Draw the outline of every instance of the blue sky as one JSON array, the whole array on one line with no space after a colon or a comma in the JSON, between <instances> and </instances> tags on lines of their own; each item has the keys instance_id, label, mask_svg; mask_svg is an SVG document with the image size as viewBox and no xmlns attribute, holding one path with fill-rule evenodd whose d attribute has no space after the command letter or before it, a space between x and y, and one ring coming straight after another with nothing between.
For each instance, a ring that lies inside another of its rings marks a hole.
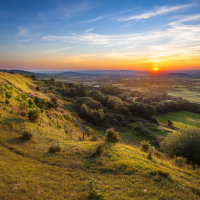
<instances>
[{"instance_id":1,"label":"blue sky","mask_svg":"<svg viewBox=\"0 0 200 200\"><path fill-rule=\"evenodd\" d=\"M182 0L157 1L115 0L96 0L86 1L76 0L72 1L56 0L0 0L0 67L11 69L16 68L34 70L62 70L97 69L134 69L149 70L156 67L162 70L171 69L200 69L200 1Z\"/></svg>"}]
</instances>

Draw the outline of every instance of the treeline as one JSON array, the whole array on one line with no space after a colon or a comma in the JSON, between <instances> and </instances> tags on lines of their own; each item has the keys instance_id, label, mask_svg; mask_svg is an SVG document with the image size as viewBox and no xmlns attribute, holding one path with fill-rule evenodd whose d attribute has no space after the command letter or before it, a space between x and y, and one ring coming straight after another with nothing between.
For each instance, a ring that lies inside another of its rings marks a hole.
<instances>
[{"instance_id":1,"label":"treeline","mask_svg":"<svg viewBox=\"0 0 200 200\"><path fill-rule=\"evenodd\" d=\"M196 103L192 103L181 98L176 98L166 93L158 94L154 94L148 95L138 91L134 91L124 90L117 87L90 88L81 84L77 85L70 83L57 82L52 78L48 80L43 80L44 86L46 91L56 91L60 94L63 99L73 102L75 111L79 113L84 119L87 119L97 125L103 123L118 124L122 124L126 121L130 120L133 116L137 117L141 117L150 120L150 116L155 116L162 115L168 112L185 111L200 113L200 105ZM134 102L132 99L133 97L137 97Z\"/></svg>"}]
</instances>

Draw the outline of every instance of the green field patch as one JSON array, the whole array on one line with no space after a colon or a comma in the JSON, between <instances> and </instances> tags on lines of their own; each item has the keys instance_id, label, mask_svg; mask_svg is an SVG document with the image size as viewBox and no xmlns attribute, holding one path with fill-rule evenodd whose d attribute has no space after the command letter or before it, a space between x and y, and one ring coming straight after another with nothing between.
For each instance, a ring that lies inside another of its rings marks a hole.
<instances>
[{"instance_id":1,"label":"green field patch","mask_svg":"<svg viewBox=\"0 0 200 200\"><path fill-rule=\"evenodd\" d=\"M185 111L182 111L178 112L170 112L162 116L157 118L160 123L164 123L166 124L168 120L171 120L173 122L174 126L174 127L181 128L186 128L193 127L200 128L200 114L198 114L190 112Z\"/></svg>"}]
</instances>

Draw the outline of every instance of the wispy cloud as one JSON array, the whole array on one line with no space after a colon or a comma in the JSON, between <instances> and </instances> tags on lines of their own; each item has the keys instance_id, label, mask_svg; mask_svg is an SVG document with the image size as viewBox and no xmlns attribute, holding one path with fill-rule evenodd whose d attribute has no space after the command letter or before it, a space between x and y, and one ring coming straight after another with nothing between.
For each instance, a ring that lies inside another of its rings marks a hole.
<instances>
[{"instance_id":1,"label":"wispy cloud","mask_svg":"<svg viewBox=\"0 0 200 200\"><path fill-rule=\"evenodd\" d=\"M73 48L71 47L65 47L67 48L53 49L44 50L43 53L48 54L55 53L59 51L62 51L67 50Z\"/></svg>"},{"instance_id":2,"label":"wispy cloud","mask_svg":"<svg viewBox=\"0 0 200 200\"><path fill-rule=\"evenodd\" d=\"M186 25L178 23L176 24L171 24L171 27L165 30L161 31L151 31L147 33L135 34L113 35L103 35L92 33L86 33L81 35L61 36L46 36L41 39L51 41L65 42L77 44L102 45L108 48L112 47L116 50L109 52L111 53L106 53L106 56L113 57L125 58L127 59L140 58L142 57L146 59L148 58L154 62L158 62L158 60L164 57L168 57L165 59L173 59L182 57L187 58L196 54L198 54L200 47L200 25Z\"/></svg>"},{"instance_id":3,"label":"wispy cloud","mask_svg":"<svg viewBox=\"0 0 200 200\"><path fill-rule=\"evenodd\" d=\"M91 29L84 30L87 32L94 30L94 28L89 28Z\"/></svg>"},{"instance_id":4,"label":"wispy cloud","mask_svg":"<svg viewBox=\"0 0 200 200\"><path fill-rule=\"evenodd\" d=\"M107 15L103 16L101 16L93 19L80 22L78 23L87 23L97 21L103 18L107 17Z\"/></svg>"},{"instance_id":5,"label":"wispy cloud","mask_svg":"<svg viewBox=\"0 0 200 200\"><path fill-rule=\"evenodd\" d=\"M125 21L136 20L140 20L149 18L154 17L160 15L166 14L174 11L184 9L189 7L194 6L194 4L190 4L188 5L172 6L166 6L158 7L153 10L142 13L144 14L137 15L133 15L129 17L125 18L120 18L117 20L121 22Z\"/></svg>"},{"instance_id":6,"label":"wispy cloud","mask_svg":"<svg viewBox=\"0 0 200 200\"><path fill-rule=\"evenodd\" d=\"M176 21L178 22L183 22L192 21L196 21L200 20L200 14L197 15L187 16L182 17L180 20Z\"/></svg>"},{"instance_id":7,"label":"wispy cloud","mask_svg":"<svg viewBox=\"0 0 200 200\"><path fill-rule=\"evenodd\" d=\"M27 36L28 32L29 34L29 29L25 28L23 28L19 27L19 31L18 36Z\"/></svg>"},{"instance_id":8,"label":"wispy cloud","mask_svg":"<svg viewBox=\"0 0 200 200\"><path fill-rule=\"evenodd\" d=\"M137 8L129 9L130 10L125 10L120 12L109 14L103 15L92 19L80 22L78 23L87 23L97 21L104 18L113 16L128 12L138 9L138 6Z\"/></svg>"}]
</instances>

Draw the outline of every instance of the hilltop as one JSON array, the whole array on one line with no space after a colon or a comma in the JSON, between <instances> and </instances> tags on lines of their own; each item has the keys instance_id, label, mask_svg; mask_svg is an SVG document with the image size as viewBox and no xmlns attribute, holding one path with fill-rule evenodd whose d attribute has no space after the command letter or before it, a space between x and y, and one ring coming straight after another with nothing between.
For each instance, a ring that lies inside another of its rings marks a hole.
<instances>
[{"instance_id":1,"label":"hilltop","mask_svg":"<svg viewBox=\"0 0 200 200\"><path fill-rule=\"evenodd\" d=\"M186 164L180 166L172 159L165 156L156 144L156 149L152 146L155 141L156 135L146 133L142 136L133 133L133 129L138 126L139 122L132 116L128 115L123 118L119 115L113 113L108 115L118 118L120 126L115 125L117 119L109 121L109 117L107 114L107 126L113 125L119 132L122 141L118 143L105 142L105 129L104 125L100 126L98 120L90 121L88 117L102 114L101 108L93 110L89 108L90 113L84 117L79 112L80 102L87 98L87 103L88 107L101 105L91 97L79 97L73 98L69 97L75 90L82 93L86 90L80 86L74 86L71 84L56 83L54 79L43 81L39 81L23 75L17 74L12 74L0 72L0 103L1 109L0 122L0 150L1 154L0 177L0 199L120 199L196 199L200 198L200 172L198 167ZM141 150L134 140L140 141L144 139L151 141L152 155ZM165 134L173 130L147 123L147 127L160 134ZM86 132L84 139L82 131L74 117L78 119L83 126ZM38 118L30 118L30 110L38 111ZM95 95L91 91L90 96ZM107 108L103 108L106 110L111 113ZM129 136L131 139L126 141Z\"/></svg>"}]
</instances>

